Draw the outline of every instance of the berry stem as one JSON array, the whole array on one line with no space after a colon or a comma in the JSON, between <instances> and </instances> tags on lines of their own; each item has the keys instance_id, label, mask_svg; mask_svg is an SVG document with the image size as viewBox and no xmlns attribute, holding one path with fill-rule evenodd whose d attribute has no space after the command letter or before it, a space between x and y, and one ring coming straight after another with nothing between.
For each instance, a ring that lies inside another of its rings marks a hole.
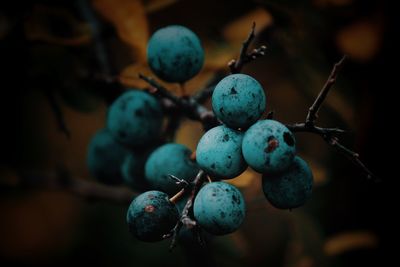
<instances>
[{"instance_id":1,"label":"berry stem","mask_svg":"<svg viewBox=\"0 0 400 267\"><path fill-rule=\"evenodd\" d=\"M185 192L185 188L184 188L179 191L179 192L169 199L170 201L171 202L175 204L176 204L177 201L179 201Z\"/></svg>"}]
</instances>

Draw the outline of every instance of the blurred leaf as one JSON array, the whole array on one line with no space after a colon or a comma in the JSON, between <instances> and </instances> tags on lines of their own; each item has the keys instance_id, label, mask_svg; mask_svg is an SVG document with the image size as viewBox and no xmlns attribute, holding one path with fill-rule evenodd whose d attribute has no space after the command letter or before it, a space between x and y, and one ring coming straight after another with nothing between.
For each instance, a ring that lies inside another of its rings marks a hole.
<instances>
[{"instance_id":1,"label":"blurred leaf","mask_svg":"<svg viewBox=\"0 0 400 267\"><path fill-rule=\"evenodd\" d=\"M317 222L307 214L296 209L290 214L292 219L292 239L289 245L287 252L286 262L285 266L289 267L312 266L326 266L326 259L322 249L323 242L322 235L322 230Z\"/></svg>"},{"instance_id":2,"label":"blurred leaf","mask_svg":"<svg viewBox=\"0 0 400 267\"><path fill-rule=\"evenodd\" d=\"M218 42L220 43L212 42L203 42L206 56L204 65L204 69L207 70L217 71L226 68L227 70L227 65L230 60L237 57L239 53L240 47L239 43L234 44L230 44L225 42Z\"/></svg>"},{"instance_id":3,"label":"blurred leaf","mask_svg":"<svg viewBox=\"0 0 400 267\"><path fill-rule=\"evenodd\" d=\"M255 34L257 34L273 24L273 18L271 14L266 10L262 8L258 8L248 13L225 26L223 30L223 35L225 39L229 42L243 42L248 36L252 25L254 21L256 24L256 29Z\"/></svg>"},{"instance_id":4,"label":"blurred leaf","mask_svg":"<svg viewBox=\"0 0 400 267\"><path fill-rule=\"evenodd\" d=\"M252 183L253 179L261 179L261 174L257 173L251 169L249 167L247 170L237 177L235 179L227 180L227 182L232 184L238 187L246 187Z\"/></svg>"},{"instance_id":5,"label":"blurred leaf","mask_svg":"<svg viewBox=\"0 0 400 267\"><path fill-rule=\"evenodd\" d=\"M90 43L92 37L90 27L86 24L80 22L75 18L67 10L59 8L42 6L38 5L33 10L33 11L24 23L26 37L28 40L35 41L41 41L53 44L69 46L78 46Z\"/></svg>"},{"instance_id":6,"label":"blurred leaf","mask_svg":"<svg viewBox=\"0 0 400 267\"><path fill-rule=\"evenodd\" d=\"M325 242L324 246L324 250L326 254L330 256L334 256L340 254L353 250L369 248L374 248L378 246L378 240L376 235L370 232L365 231L361 231L357 232L355 231L353 232L346 232L338 234L330 238Z\"/></svg>"},{"instance_id":7,"label":"blurred leaf","mask_svg":"<svg viewBox=\"0 0 400 267\"><path fill-rule=\"evenodd\" d=\"M147 13L151 13L157 11L175 3L179 1L177 0L143 0L143 4L145 9Z\"/></svg>"},{"instance_id":8,"label":"blurred leaf","mask_svg":"<svg viewBox=\"0 0 400 267\"><path fill-rule=\"evenodd\" d=\"M351 58L356 59L362 61L366 61L371 59L379 52L381 45L383 32L381 23L370 20L363 20L355 23L351 25L346 27L339 32L336 37L336 41L339 48L344 54L348 54Z\"/></svg>"},{"instance_id":9,"label":"blurred leaf","mask_svg":"<svg viewBox=\"0 0 400 267\"><path fill-rule=\"evenodd\" d=\"M196 150L197 144L203 133L202 125L197 122L189 120L184 120L181 125L176 134L176 142L185 145L193 151Z\"/></svg>"},{"instance_id":10,"label":"blurred leaf","mask_svg":"<svg viewBox=\"0 0 400 267\"><path fill-rule=\"evenodd\" d=\"M314 186L320 186L326 184L328 180L328 171L326 168L326 166L322 165L317 158L313 157L304 157L302 154L301 156L309 165L312 171L313 175Z\"/></svg>"},{"instance_id":11,"label":"blurred leaf","mask_svg":"<svg viewBox=\"0 0 400 267\"><path fill-rule=\"evenodd\" d=\"M93 0L93 5L98 12L114 25L120 38L132 47L137 60L144 63L146 59L146 53L147 43L149 36L149 28L145 9L140 0Z\"/></svg>"}]
</instances>

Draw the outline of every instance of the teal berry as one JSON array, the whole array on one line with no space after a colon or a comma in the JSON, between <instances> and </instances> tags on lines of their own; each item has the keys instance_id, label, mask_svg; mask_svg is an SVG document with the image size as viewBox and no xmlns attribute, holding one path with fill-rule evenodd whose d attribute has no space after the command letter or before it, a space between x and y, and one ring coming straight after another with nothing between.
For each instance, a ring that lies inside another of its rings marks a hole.
<instances>
[{"instance_id":1,"label":"teal berry","mask_svg":"<svg viewBox=\"0 0 400 267\"><path fill-rule=\"evenodd\" d=\"M192 182L199 170L195 162L190 159L192 152L186 147L180 144L172 143L168 143L158 148L151 153L145 165L145 175L146 179L152 188L162 191L172 196L174 194L178 192L182 187L181 185L177 185L175 180L171 179L170 174L180 179L186 180L188 182Z\"/></svg>"},{"instance_id":2,"label":"teal berry","mask_svg":"<svg viewBox=\"0 0 400 267\"><path fill-rule=\"evenodd\" d=\"M288 169L281 173L277 174L264 174L262 180L262 185L265 196L274 207L282 209L290 209L302 206L311 195L313 184L313 176L310 168L306 162L299 157L296 156Z\"/></svg>"},{"instance_id":3,"label":"teal berry","mask_svg":"<svg viewBox=\"0 0 400 267\"><path fill-rule=\"evenodd\" d=\"M144 167L147 157L148 156L141 153L133 152L126 156L121 166L121 172L124 183L133 189L140 191L143 191L149 188L149 186L144 176Z\"/></svg>"},{"instance_id":4,"label":"teal berry","mask_svg":"<svg viewBox=\"0 0 400 267\"><path fill-rule=\"evenodd\" d=\"M292 162L296 152L295 145L295 140L293 135L287 127L280 123L274 120L260 120L249 128L244 135L242 146L243 154L244 158L248 165L258 172L263 173L271 173L284 171Z\"/></svg>"},{"instance_id":5,"label":"teal berry","mask_svg":"<svg viewBox=\"0 0 400 267\"><path fill-rule=\"evenodd\" d=\"M182 83L188 80L197 74L203 66L204 58L204 52L199 39L196 34L189 29L185 27L177 25L171 25L158 30L151 36L147 48L147 60L150 67L158 77L168 82L175 82Z\"/></svg>"},{"instance_id":6,"label":"teal berry","mask_svg":"<svg viewBox=\"0 0 400 267\"><path fill-rule=\"evenodd\" d=\"M163 235L168 234L178 221L179 215L177 208L173 203L169 201L168 195L159 191L148 191L136 197L130 204L127 214L127 222L131 233L137 238L142 241L153 242L163 240Z\"/></svg>"},{"instance_id":7,"label":"teal berry","mask_svg":"<svg viewBox=\"0 0 400 267\"><path fill-rule=\"evenodd\" d=\"M115 140L111 134L107 129L102 129L97 132L92 138L88 146L87 155L87 163L90 174L101 182L108 184L118 184L122 183L122 178L120 169L123 161L129 152L126 148Z\"/></svg>"},{"instance_id":8,"label":"teal berry","mask_svg":"<svg viewBox=\"0 0 400 267\"><path fill-rule=\"evenodd\" d=\"M216 178L223 179L230 179L238 176L248 167L242 155L242 145L243 133L239 131L231 129L222 125L223 126L218 126L211 129L204 134L197 145L196 154L196 159L199 166L201 168L208 174Z\"/></svg>"},{"instance_id":9,"label":"teal berry","mask_svg":"<svg viewBox=\"0 0 400 267\"><path fill-rule=\"evenodd\" d=\"M255 79L248 75L242 74L233 74L226 77L219 82L215 88L212 97L212 107L215 114L223 123L232 128L246 128L250 126L258 120L264 112L266 108L266 97L262 86Z\"/></svg>"},{"instance_id":10,"label":"teal berry","mask_svg":"<svg viewBox=\"0 0 400 267\"><path fill-rule=\"evenodd\" d=\"M116 99L109 108L107 119L107 126L110 131L118 141L129 146L145 146L159 137L162 127L163 114L161 106L156 98L146 92L134 89L126 92Z\"/></svg>"},{"instance_id":11,"label":"teal berry","mask_svg":"<svg viewBox=\"0 0 400 267\"><path fill-rule=\"evenodd\" d=\"M201 227L210 233L217 235L222 235L231 233L238 229L244 220L245 214L245 203L242 195L236 187L224 182L213 182L205 185L199 192L195 199L193 209L195 218Z\"/></svg>"}]
</instances>

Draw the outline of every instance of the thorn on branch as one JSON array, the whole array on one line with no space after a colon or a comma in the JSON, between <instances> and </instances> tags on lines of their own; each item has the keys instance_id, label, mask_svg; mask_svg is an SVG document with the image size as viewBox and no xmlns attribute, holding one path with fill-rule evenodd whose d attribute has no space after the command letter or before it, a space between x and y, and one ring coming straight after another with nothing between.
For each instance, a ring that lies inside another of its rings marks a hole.
<instances>
[{"instance_id":1,"label":"thorn on branch","mask_svg":"<svg viewBox=\"0 0 400 267\"><path fill-rule=\"evenodd\" d=\"M290 125L286 125L287 128L293 132L304 132L313 133L318 135L322 137L329 145L333 147L339 152L344 155L358 167L364 172L368 179L372 179L376 182L380 181L362 162L359 158L359 154L349 149L340 143L338 138L336 135L344 133L344 130L337 128L324 128L315 126L315 122L318 116L318 112L327 96L328 93L336 81L339 70L341 69L347 57L345 54L338 63L335 64L326 82L321 90L310 108L304 123L298 123Z\"/></svg>"},{"instance_id":2,"label":"thorn on branch","mask_svg":"<svg viewBox=\"0 0 400 267\"><path fill-rule=\"evenodd\" d=\"M171 250L176 246L177 238L182 226L184 226L189 229L191 229L195 227L197 227L197 225L196 221L191 218L190 219L190 214L192 214L193 207L193 203L196 196L204 182L205 182L206 176L205 172L201 169L196 176L193 182L193 188L191 189L191 193L182 211L181 216L177 223L170 233L164 236L167 237L173 237L171 242L170 249Z\"/></svg>"},{"instance_id":3,"label":"thorn on branch","mask_svg":"<svg viewBox=\"0 0 400 267\"><path fill-rule=\"evenodd\" d=\"M326 82L314 102L309 109L309 111L306 118L306 123L308 126L312 126L315 122L318 117L318 112L323 103L327 96L327 95L332 87L335 83L337 78L338 73L343 66L344 63L347 58L347 55L344 55L339 62L336 63L333 68Z\"/></svg>"}]
</instances>

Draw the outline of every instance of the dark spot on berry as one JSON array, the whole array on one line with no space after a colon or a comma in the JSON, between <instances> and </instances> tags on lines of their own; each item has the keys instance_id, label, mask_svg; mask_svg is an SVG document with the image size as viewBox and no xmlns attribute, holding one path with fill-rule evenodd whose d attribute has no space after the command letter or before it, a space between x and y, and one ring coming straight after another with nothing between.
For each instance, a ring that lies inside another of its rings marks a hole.
<instances>
[{"instance_id":1,"label":"dark spot on berry","mask_svg":"<svg viewBox=\"0 0 400 267\"><path fill-rule=\"evenodd\" d=\"M229 135L227 134L226 133L223 137L223 142L225 142L229 141Z\"/></svg>"},{"instance_id":2,"label":"dark spot on berry","mask_svg":"<svg viewBox=\"0 0 400 267\"><path fill-rule=\"evenodd\" d=\"M230 155L226 156L230 159L232 158Z\"/></svg>"},{"instance_id":3,"label":"dark spot on berry","mask_svg":"<svg viewBox=\"0 0 400 267\"><path fill-rule=\"evenodd\" d=\"M224 110L222 106L219 110L222 115L224 112Z\"/></svg>"},{"instance_id":4,"label":"dark spot on berry","mask_svg":"<svg viewBox=\"0 0 400 267\"><path fill-rule=\"evenodd\" d=\"M118 134L122 139L126 138L127 135L125 131L120 130L119 132L118 130Z\"/></svg>"},{"instance_id":5,"label":"dark spot on berry","mask_svg":"<svg viewBox=\"0 0 400 267\"><path fill-rule=\"evenodd\" d=\"M237 92L233 86L230 91L230 94L234 95L232 94L237 94Z\"/></svg>"},{"instance_id":6,"label":"dark spot on berry","mask_svg":"<svg viewBox=\"0 0 400 267\"><path fill-rule=\"evenodd\" d=\"M213 163L212 165L211 163L211 168L214 169L215 169L216 165L215 167L215 163Z\"/></svg>"},{"instance_id":7,"label":"dark spot on berry","mask_svg":"<svg viewBox=\"0 0 400 267\"><path fill-rule=\"evenodd\" d=\"M156 208L152 205L148 205L144 208L145 212L146 212L150 213L154 211L155 209Z\"/></svg>"},{"instance_id":8,"label":"dark spot on berry","mask_svg":"<svg viewBox=\"0 0 400 267\"><path fill-rule=\"evenodd\" d=\"M268 142L267 146L264 150L264 152L269 153L275 150L279 145L279 141L277 139L273 138L268 138Z\"/></svg>"},{"instance_id":9,"label":"dark spot on berry","mask_svg":"<svg viewBox=\"0 0 400 267\"><path fill-rule=\"evenodd\" d=\"M221 217L221 218L225 218L226 214L223 212L220 213Z\"/></svg>"},{"instance_id":10,"label":"dark spot on berry","mask_svg":"<svg viewBox=\"0 0 400 267\"><path fill-rule=\"evenodd\" d=\"M143 111L139 109L134 112L135 115L140 117L143 116Z\"/></svg>"},{"instance_id":11,"label":"dark spot on berry","mask_svg":"<svg viewBox=\"0 0 400 267\"><path fill-rule=\"evenodd\" d=\"M216 195L216 193L213 193L212 196L215 197Z\"/></svg>"},{"instance_id":12,"label":"dark spot on berry","mask_svg":"<svg viewBox=\"0 0 400 267\"><path fill-rule=\"evenodd\" d=\"M289 132L285 132L283 135L284 140L287 145L292 146L294 145L294 140L292 136Z\"/></svg>"}]
</instances>

